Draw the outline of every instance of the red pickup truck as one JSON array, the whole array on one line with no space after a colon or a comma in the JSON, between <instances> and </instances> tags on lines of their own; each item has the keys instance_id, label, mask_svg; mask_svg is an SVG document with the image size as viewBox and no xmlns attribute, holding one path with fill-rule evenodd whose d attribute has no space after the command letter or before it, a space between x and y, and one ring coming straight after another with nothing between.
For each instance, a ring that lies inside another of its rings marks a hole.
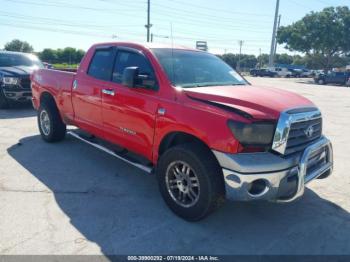
<instances>
[{"instance_id":1,"label":"red pickup truck","mask_svg":"<svg viewBox=\"0 0 350 262\"><path fill-rule=\"evenodd\" d=\"M145 45L118 42L98 44L91 47L83 59L76 73L42 69L32 74L33 105L38 111L38 126L43 139L48 142L56 142L65 138L67 125L73 125L79 128L68 130L69 134L147 172L156 174L161 194L171 210L184 219L195 221L203 218L223 203L225 198L242 201L263 200L286 202L295 200L303 194L305 184L314 179L327 177L332 173L333 164L331 143L322 133L322 115L312 102L296 94L273 88L261 88L251 85L228 65L212 54L182 47L173 47L150 44Z\"/></svg>"}]
</instances>

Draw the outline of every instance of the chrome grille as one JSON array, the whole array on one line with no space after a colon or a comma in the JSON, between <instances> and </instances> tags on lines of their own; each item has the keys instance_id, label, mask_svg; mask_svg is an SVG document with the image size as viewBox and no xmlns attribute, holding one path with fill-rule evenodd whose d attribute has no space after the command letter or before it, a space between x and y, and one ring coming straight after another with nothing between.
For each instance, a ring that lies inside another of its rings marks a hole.
<instances>
[{"instance_id":1,"label":"chrome grille","mask_svg":"<svg viewBox=\"0 0 350 262\"><path fill-rule=\"evenodd\" d=\"M315 119L307 121L293 123L291 124L287 142L285 154L289 154L301 151L302 150L311 143L320 138L322 134L322 118L317 118L319 119ZM312 133L308 134L308 130L312 130Z\"/></svg>"},{"instance_id":2,"label":"chrome grille","mask_svg":"<svg viewBox=\"0 0 350 262\"><path fill-rule=\"evenodd\" d=\"M272 146L272 150L282 154L286 155L301 151L314 142L322 136L322 117L320 111L316 108L311 107L307 108L300 108L286 111L281 113L276 129L274 137Z\"/></svg>"}]
</instances>

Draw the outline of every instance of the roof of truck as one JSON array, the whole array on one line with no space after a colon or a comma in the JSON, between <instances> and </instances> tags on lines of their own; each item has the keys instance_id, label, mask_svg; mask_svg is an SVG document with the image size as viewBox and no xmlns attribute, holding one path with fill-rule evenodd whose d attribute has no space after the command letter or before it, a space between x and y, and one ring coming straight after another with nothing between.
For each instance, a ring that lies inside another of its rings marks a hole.
<instances>
[{"instance_id":1,"label":"roof of truck","mask_svg":"<svg viewBox=\"0 0 350 262\"><path fill-rule=\"evenodd\" d=\"M150 49L154 48L175 49L189 50L202 52L202 51L197 49L184 46L180 45L165 44L161 43L133 42L107 42L103 43L98 43L93 46L115 45L120 45L133 46L137 47Z\"/></svg>"}]
</instances>

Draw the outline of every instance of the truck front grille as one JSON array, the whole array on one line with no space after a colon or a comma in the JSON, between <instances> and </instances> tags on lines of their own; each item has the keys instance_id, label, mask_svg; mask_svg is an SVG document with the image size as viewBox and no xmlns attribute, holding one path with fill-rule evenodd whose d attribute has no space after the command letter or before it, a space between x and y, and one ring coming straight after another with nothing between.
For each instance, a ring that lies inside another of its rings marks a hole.
<instances>
[{"instance_id":1,"label":"truck front grille","mask_svg":"<svg viewBox=\"0 0 350 262\"><path fill-rule=\"evenodd\" d=\"M322 118L321 118L300 122L293 123L291 124L288 138L286 148L285 154L290 154L304 150L308 145L321 137L322 133Z\"/></svg>"},{"instance_id":2,"label":"truck front grille","mask_svg":"<svg viewBox=\"0 0 350 262\"><path fill-rule=\"evenodd\" d=\"M24 89L30 89L31 87L31 82L29 77L23 77L25 78L21 78L20 86Z\"/></svg>"},{"instance_id":3,"label":"truck front grille","mask_svg":"<svg viewBox=\"0 0 350 262\"><path fill-rule=\"evenodd\" d=\"M287 155L302 151L311 144L318 140L322 135L322 116L320 111L316 108L312 107L306 108L299 108L286 111L282 112L278 121L275 133L273 140L272 149L273 150L283 155Z\"/></svg>"}]
</instances>

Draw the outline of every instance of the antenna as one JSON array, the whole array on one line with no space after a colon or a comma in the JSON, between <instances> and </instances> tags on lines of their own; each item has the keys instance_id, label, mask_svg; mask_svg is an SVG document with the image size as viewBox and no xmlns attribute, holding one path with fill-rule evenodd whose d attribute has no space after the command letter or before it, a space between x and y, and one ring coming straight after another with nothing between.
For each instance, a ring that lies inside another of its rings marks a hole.
<instances>
[{"instance_id":1,"label":"antenna","mask_svg":"<svg viewBox=\"0 0 350 262\"><path fill-rule=\"evenodd\" d=\"M175 66L174 61L174 47L173 30L173 26L171 21L170 24L170 29L171 33L170 31L171 39L171 58L172 74L172 78L174 83L176 83L175 78L175 74L174 70Z\"/></svg>"}]
</instances>

